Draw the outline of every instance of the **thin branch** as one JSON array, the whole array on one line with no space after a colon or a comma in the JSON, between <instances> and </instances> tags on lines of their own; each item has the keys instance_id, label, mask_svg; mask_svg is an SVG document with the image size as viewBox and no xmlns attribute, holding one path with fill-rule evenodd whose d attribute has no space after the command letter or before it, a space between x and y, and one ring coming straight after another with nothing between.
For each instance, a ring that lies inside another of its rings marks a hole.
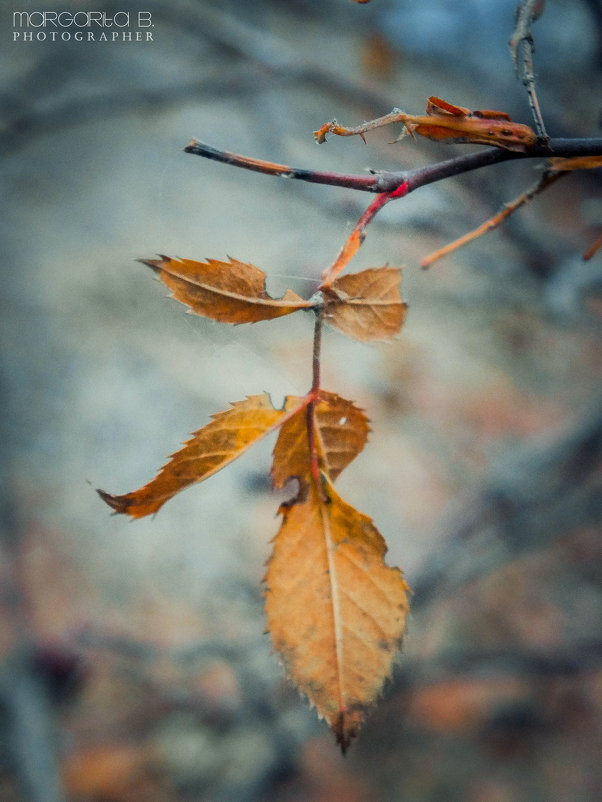
<instances>
[{"instance_id":1,"label":"thin branch","mask_svg":"<svg viewBox=\"0 0 602 802\"><path fill-rule=\"evenodd\" d=\"M297 179L312 183L327 184L355 189L362 189L366 191L377 192L375 174L366 176L350 175L346 176L338 173L317 171L309 169L297 168L254 158L218 149L198 140L193 139L183 150L186 152L233 166L270 175Z\"/></svg>"},{"instance_id":2,"label":"thin branch","mask_svg":"<svg viewBox=\"0 0 602 802\"><path fill-rule=\"evenodd\" d=\"M426 269L436 261L473 241L484 234L489 232L500 226L504 221L520 208L528 203L538 194L561 177L568 174L568 172L555 172L548 169L532 187L513 201L506 204L503 209L471 232L469 232L445 246L433 252L421 260L421 266Z\"/></svg>"},{"instance_id":3,"label":"thin branch","mask_svg":"<svg viewBox=\"0 0 602 802\"><path fill-rule=\"evenodd\" d=\"M542 144L547 144L549 140L545 127L535 88L535 78L533 66L533 55L535 48L534 41L531 30L531 25L543 12L546 0L521 0L516 16L516 25L509 44L517 77L521 80L527 91L531 110L539 139Z\"/></svg>"},{"instance_id":4,"label":"thin branch","mask_svg":"<svg viewBox=\"0 0 602 802\"><path fill-rule=\"evenodd\" d=\"M376 215L389 201L407 195L407 182L402 182L394 191L381 193L372 201L361 217L343 246L333 264L323 272L322 277L321 289L330 286L335 278L339 275L360 248L365 238L365 229L372 221Z\"/></svg>"},{"instance_id":5,"label":"thin branch","mask_svg":"<svg viewBox=\"0 0 602 802\"><path fill-rule=\"evenodd\" d=\"M592 138L551 138L549 147L538 145L530 149L528 153L491 148L408 171L374 171L367 175L345 174L293 167L244 156L215 148L194 138L184 150L189 153L230 165L266 174L302 180L308 182L328 185L375 193L395 191L404 181L408 186L408 193L418 188L447 178L491 165L511 160L531 158L570 157L589 155L602 155L602 137Z\"/></svg>"}]
</instances>

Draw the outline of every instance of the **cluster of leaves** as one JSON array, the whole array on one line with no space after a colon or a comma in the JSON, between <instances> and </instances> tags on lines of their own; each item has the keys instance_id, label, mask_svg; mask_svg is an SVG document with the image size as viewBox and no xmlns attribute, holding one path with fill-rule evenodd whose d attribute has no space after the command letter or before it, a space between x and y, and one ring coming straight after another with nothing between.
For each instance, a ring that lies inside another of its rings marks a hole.
<instances>
[{"instance_id":1,"label":"cluster of leaves","mask_svg":"<svg viewBox=\"0 0 602 802\"><path fill-rule=\"evenodd\" d=\"M287 397L281 409L275 408L267 394L250 396L215 415L210 423L196 432L147 485L121 496L99 491L102 498L117 512L139 518L153 513L180 491L215 474L265 436L278 431L273 457L272 480L278 489L294 478L298 484L297 496L281 506L282 524L274 540L265 578L266 613L272 640L291 678L330 725L344 753L390 675L408 611L408 588L400 571L385 564L386 545L371 519L344 501L333 488L336 479L364 448L369 429L365 413L351 402L323 389L320 383L320 348L322 327L325 323L362 342L394 338L403 325L407 308L400 296L401 270L388 267L366 269L353 274L340 275L363 243L367 227L386 203L430 182L511 158L546 157L546 166L537 184L472 233L423 259L423 266L500 224L506 217L560 177L574 171L602 166L602 144L589 139L586 153L581 152L582 142L547 138L533 84L531 23L543 11L542 1L521 0L511 48L517 70L528 90L536 128L513 122L504 111L472 111L434 96L429 97L425 115L412 115L395 108L390 114L349 129L332 120L313 133L319 144L331 133L343 136L360 135L384 125L402 123L403 132L432 139L489 146L489 150L408 173L347 176L300 169L230 153L193 140L184 150L245 169L377 193L310 298L304 299L289 289L281 298L271 298L265 288L265 274L255 266L235 260L201 262L163 257L144 261L180 301L197 314L231 325L275 319L302 310L314 313L313 383L305 397ZM602 244L602 236L585 254L589 259Z\"/></svg>"},{"instance_id":2,"label":"cluster of leaves","mask_svg":"<svg viewBox=\"0 0 602 802\"><path fill-rule=\"evenodd\" d=\"M389 339L400 331L407 309L400 296L401 270L383 266L336 278L331 270L312 298L305 300L289 289L282 298L274 299L265 292L265 273L253 265L239 262L177 260L166 257L146 261L176 298L197 314L225 323L238 324L268 320L309 308L315 313L314 382L305 397L287 396L281 409L274 408L267 394L251 396L233 404L190 438L150 483L134 492L122 495L99 494L115 511L138 518L157 512L164 503L189 485L204 480L237 458L262 437L279 430L273 456L272 479L278 489L294 478L299 483L296 497L281 506L282 524L274 542L265 578L266 611L271 638L291 677L330 725L344 751L356 734L368 708L373 704L389 675L403 632L408 607L407 587L400 571L385 564L386 544L371 520L337 495L333 482L365 446L369 429L366 414L353 403L319 387L319 341L323 322L360 341Z\"/></svg>"}]
</instances>

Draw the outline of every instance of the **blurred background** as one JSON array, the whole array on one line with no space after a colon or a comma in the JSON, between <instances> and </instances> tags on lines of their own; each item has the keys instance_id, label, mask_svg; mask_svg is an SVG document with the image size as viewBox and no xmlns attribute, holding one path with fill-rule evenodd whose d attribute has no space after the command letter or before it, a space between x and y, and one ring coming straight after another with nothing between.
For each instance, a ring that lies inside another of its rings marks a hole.
<instances>
[{"instance_id":1,"label":"blurred background","mask_svg":"<svg viewBox=\"0 0 602 802\"><path fill-rule=\"evenodd\" d=\"M484 221L537 180L541 166L528 162L499 165L419 190L378 215L351 269L404 264L403 295L410 308L405 328L394 343L366 347L329 330L323 346L323 385L366 409L373 426L369 445L339 481L341 496L373 519L389 545L388 562L403 569L414 592L411 618L396 676L345 760L329 732L287 682L264 630L261 582L281 499L269 484L271 442L262 443L225 471L175 498L155 518L132 522L111 514L94 489L123 494L147 482L188 435L233 401L267 390L278 405L285 394L305 394L311 382L311 320L304 316L234 328L190 316L136 259L162 254L197 259L234 257L267 271L269 292L279 296L289 286L308 296L371 199L367 194L260 176L182 153L192 136L226 150L307 168L352 172L415 167L472 149L407 139L390 145L398 130L314 144L312 131L334 117L349 126L399 107L421 114L431 93L470 108L502 109L529 124L527 95L515 77L507 45L514 25L515 0L375 0L363 6L346 0L172 2L1 4L3 259L1 291L0 700L0 798L5 802L137 802L199 800L203 802L592 801L599 798L602 696L601 491L602 413L600 402L602 284L600 254L587 263L580 257L601 232L600 170L566 177L496 231L422 272L419 259ZM551 0L534 27L538 94L551 136L601 136L602 11L600 2ZM13 41L13 10L137 12L152 9L152 41Z\"/></svg>"}]
</instances>

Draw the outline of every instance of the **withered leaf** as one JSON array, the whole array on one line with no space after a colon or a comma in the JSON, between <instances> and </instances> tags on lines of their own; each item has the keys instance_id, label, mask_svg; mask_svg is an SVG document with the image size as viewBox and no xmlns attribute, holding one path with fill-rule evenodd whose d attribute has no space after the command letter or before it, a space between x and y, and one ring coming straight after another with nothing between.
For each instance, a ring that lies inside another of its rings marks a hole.
<instances>
[{"instance_id":1,"label":"withered leaf","mask_svg":"<svg viewBox=\"0 0 602 802\"><path fill-rule=\"evenodd\" d=\"M361 341L384 340L392 338L400 331L406 316L407 306L401 299L399 289L401 278L401 271L396 268L381 267L368 269L354 274L347 274L339 277L333 283L322 290L325 304L325 322L349 336Z\"/></svg>"},{"instance_id":2,"label":"withered leaf","mask_svg":"<svg viewBox=\"0 0 602 802\"><path fill-rule=\"evenodd\" d=\"M489 110L478 110L474 111L445 101L432 95L428 100L426 117L407 115L403 122L410 133L417 133L429 139L440 140L452 139L461 142L491 145L510 150L525 152L537 142L536 133L527 125L512 122L511 118L504 112Z\"/></svg>"},{"instance_id":3,"label":"withered leaf","mask_svg":"<svg viewBox=\"0 0 602 802\"><path fill-rule=\"evenodd\" d=\"M178 259L162 256L155 260L140 260L154 270L163 282L172 292L174 298L188 306L195 313L224 323L251 323L275 318L290 314L302 308L310 308L313 302L303 299L290 289L281 298L275 299L268 295L265 288L266 274L256 266L232 259L228 262L209 259L205 262Z\"/></svg>"},{"instance_id":4,"label":"withered leaf","mask_svg":"<svg viewBox=\"0 0 602 802\"><path fill-rule=\"evenodd\" d=\"M268 394L255 395L233 404L231 409L215 414L211 422L193 434L181 450L175 453L153 480L136 491L122 495L112 495L99 489L99 496L117 512L127 514L136 519L157 512L160 507L180 491L192 484L206 479L237 458L252 445L278 425L303 399L287 399L282 409L274 409Z\"/></svg>"},{"instance_id":5,"label":"withered leaf","mask_svg":"<svg viewBox=\"0 0 602 802\"><path fill-rule=\"evenodd\" d=\"M320 390L316 405L301 409L282 424L274 450L272 476L275 487L281 487L293 476L304 482L311 478L311 458L308 437L308 414L313 414L313 425L320 470L334 481L342 471L362 450L367 440L369 429L367 418L361 409L336 394ZM296 399L297 404L304 399Z\"/></svg>"},{"instance_id":6,"label":"withered leaf","mask_svg":"<svg viewBox=\"0 0 602 802\"><path fill-rule=\"evenodd\" d=\"M283 523L275 539L265 578L265 597L268 626L274 647L279 652L289 676L326 720L344 751L357 734L367 712L380 695L385 681L390 677L395 655L400 643L408 610L407 586L400 571L385 565L386 544L371 519L344 502L329 485L323 492L312 482L304 502L282 507Z\"/></svg>"},{"instance_id":7,"label":"withered leaf","mask_svg":"<svg viewBox=\"0 0 602 802\"><path fill-rule=\"evenodd\" d=\"M324 124L313 133L317 143L324 143L329 132L341 136L363 136L368 131L395 123L401 123L404 127L404 133L417 134L430 139L490 145L518 152L526 152L537 143L537 135L529 126L513 122L505 112L490 110L471 110L448 102L432 95L428 100L425 116L408 114L397 108L388 114L354 127L344 127L334 120Z\"/></svg>"}]
</instances>

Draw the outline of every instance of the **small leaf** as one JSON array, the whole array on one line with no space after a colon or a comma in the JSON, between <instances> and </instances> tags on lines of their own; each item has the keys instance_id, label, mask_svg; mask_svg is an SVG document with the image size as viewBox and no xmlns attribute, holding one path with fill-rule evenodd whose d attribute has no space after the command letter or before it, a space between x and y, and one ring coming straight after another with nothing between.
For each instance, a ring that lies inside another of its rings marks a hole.
<instances>
[{"instance_id":1,"label":"small leaf","mask_svg":"<svg viewBox=\"0 0 602 802\"><path fill-rule=\"evenodd\" d=\"M372 268L353 274L349 274L339 277L329 286L323 289L325 305L325 322L347 335L360 341L383 340L390 339L400 331L406 316L407 306L401 299L399 289L401 274L400 269L383 267L384 268Z\"/></svg>"},{"instance_id":2,"label":"small leaf","mask_svg":"<svg viewBox=\"0 0 602 802\"><path fill-rule=\"evenodd\" d=\"M404 629L408 609L407 586L400 571L385 565L386 544L371 520L341 499L329 485L323 494L312 482L304 502L282 507L283 523L275 539L265 578L266 614L274 648L280 653L288 675L327 721L344 752L358 732L366 713L376 701L391 671Z\"/></svg>"},{"instance_id":3,"label":"small leaf","mask_svg":"<svg viewBox=\"0 0 602 802\"><path fill-rule=\"evenodd\" d=\"M212 475L244 453L248 448L276 427L296 405L306 403L304 399L287 400L283 409L274 409L268 394L262 394L234 403L231 409L214 415L212 421L193 435L178 452L172 455L171 459L151 482L134 492L115 496L98 489L99 496L117 512L127 514L136 519L157 512L162 505L183 489Z\"/></svg>"},{"instance_id":4,"label":"small leaf","mask_svg":"<svg viewBox=\"0 0 602 802\"><path fill-rule=\"evenodd\" d=\"M367 418L363 412L351 402L346 400L336 394L320 390L316 405L302 409L282 424L274 451L272 476L275 487L282 487L290 478L295 477L307 483L312 475L308 435L307 413L313 410L316 444L320 469L333 481L362 450L367 440L369 429ZM297 403L303 399L294 399Z\"/></svg>"},{"instance_id":5,"label":"small leaf","mask_svg":"<svg viewBox=\"0 0 602 802\"><path fill-rule=\"evenodd\" d=\"M231 259L228 263L211 259L204 262L174 259L164 256L156 260L140 260L154 270L163 282L172 292L174 298L188 306L195 313L224 323L249 323L275 318L293 313L299 309L312 307L312 302L304 299L289 289L281 299L272 299L265 290L266 274L256 266Z\"/></svg>"}]
</instances>

